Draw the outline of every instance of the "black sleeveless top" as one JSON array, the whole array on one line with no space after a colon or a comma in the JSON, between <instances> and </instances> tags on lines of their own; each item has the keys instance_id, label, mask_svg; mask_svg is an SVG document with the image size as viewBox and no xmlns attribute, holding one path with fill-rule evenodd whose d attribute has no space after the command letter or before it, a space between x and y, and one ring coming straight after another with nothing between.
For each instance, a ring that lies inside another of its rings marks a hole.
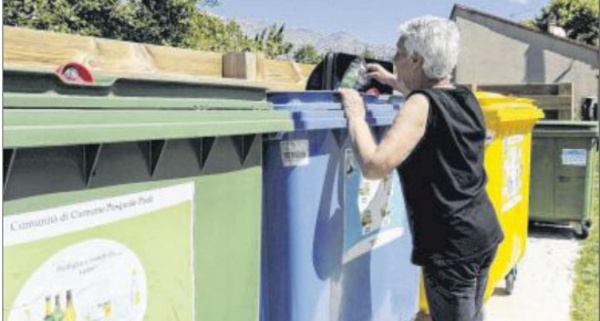
<instances>
[{"instance_id":1,"label":"black sleeveless top","mask_svg":"<svg viewBox=\"0 0 600 321\"><path fill-rule=\"evenodd\" d=\"M446 265L472 259L494 248L502 241L504 236L493 207L485 189L487 178L484 166L484 154L486 131L482 110L478 102L470 90L465 87L458 87L454 89L430 89L414 91L411 95L418 93L423 94L428 98L430 107L424 136L409 156L398 168L402 183L413 234L413 246L412 263L419 265Z\"/></svg>"}]
</instances>

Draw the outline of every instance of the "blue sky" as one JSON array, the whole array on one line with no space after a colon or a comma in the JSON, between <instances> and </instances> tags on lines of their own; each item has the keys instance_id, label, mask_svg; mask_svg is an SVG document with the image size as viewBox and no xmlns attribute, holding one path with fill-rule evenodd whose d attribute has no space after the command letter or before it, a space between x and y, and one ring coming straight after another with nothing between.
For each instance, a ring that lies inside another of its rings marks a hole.
<instances>
[{"instance_id":1,"label":"blue sky","mask_svg":"<svg viewBox=\"0 0 600 321\"><path fill-rule=\"evenodd\" d=\"M394 44L396 39L396 31L399 24L409 19L424 15L432 15L448 17L455 2L450 0L273 0L220 0L222 4L207 11L229 18L238 18L258 20L275 23L284 23L291 28L305 28L325 35L336 32L342 31L350 33L365 42L373 44ZM518 21L535 16L549 0L462 0L461 4L492 14Z\"/></svg>"}]
</instances>

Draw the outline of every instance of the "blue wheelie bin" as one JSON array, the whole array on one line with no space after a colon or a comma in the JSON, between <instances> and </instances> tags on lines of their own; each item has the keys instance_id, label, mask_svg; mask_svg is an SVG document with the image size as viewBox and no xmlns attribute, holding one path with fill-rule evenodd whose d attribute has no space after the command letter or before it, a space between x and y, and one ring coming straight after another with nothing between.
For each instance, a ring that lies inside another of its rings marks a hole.
<instances>
[{"instance_id":1,"label":"blue wheelie bin","mask_svg":"<svg viewBox=\"0 0 600 321\"><path fill-rule=\"evenodd\" d=\"M294 132L274 134L267 138L264 148L263 223L261 317L262 321L307 321L412 320L418 311L419 268L411 264L412 240L399 179L395 171L382 181L365 180L348 138L347 126L339 96L336 92L274 92L267 95L275 109L291 111L295 126ZM370 97L367 101L367 119L377 139L381 138L394 119L397 110L388 100Z\"/></svg>"}]
</instances>

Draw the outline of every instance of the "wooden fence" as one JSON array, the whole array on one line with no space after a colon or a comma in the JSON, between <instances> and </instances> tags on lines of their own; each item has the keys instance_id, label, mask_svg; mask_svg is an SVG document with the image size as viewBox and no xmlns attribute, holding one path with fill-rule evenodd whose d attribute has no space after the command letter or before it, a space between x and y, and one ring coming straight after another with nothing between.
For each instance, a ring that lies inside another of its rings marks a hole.
<instances>
[{"instance_id":1,"label":"wooden fence","mask_svg":"<svg viewBox=\"0 0 600 321\"><path fill-rule=\"evenodd\" d=\"M573 83L559 83L555 84L476 84L477 90L495 92L506 95L523 97L533 99L535 104L545 112L547 119L574 120L577 115L573 92Z\"/></svg>"},{"instance_id":2,"label":"wooden fence","mask_svg":"<svg viewBox=\"0 0 600 321\"><path fill-rule=\"evenodd\" d=\"M105 73L134 74L175 77L182 76L186 78L193 77L232 78L245 79L259 83L271 89L284 90L304 90L307 79L315 66L287 61L279 61L267 59L262 54L246 53L219 53L176 48L59 33L3 26L4 36L4 64L12 66L55 68L68 61L75 61L83 64L91 70Z\"/></svg>"}]
</instances>

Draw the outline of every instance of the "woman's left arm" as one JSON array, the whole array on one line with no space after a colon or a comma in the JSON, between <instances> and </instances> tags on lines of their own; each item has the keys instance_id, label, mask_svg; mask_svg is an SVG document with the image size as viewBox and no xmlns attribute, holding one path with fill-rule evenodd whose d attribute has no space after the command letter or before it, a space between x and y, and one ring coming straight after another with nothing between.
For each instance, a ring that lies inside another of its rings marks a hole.
<instances>
[{"instance_id":1,"label":"woman's left arm","mask_svg":"<svg viewBox=\"0 0 600 321\"><path fill-rule=\"evenodd\" d=\"M365 119L366 112L363 100L355 90L347 89L340 89L345 112L348 119L348 128L351 141L355 151L358 156L364 176L369 179L382 179L405 160L425 134L428 114L430 108L428 99L422 94L412 95L405 103L398 113L392 125L378 146Z\"/></svg>"}]
</instances>

